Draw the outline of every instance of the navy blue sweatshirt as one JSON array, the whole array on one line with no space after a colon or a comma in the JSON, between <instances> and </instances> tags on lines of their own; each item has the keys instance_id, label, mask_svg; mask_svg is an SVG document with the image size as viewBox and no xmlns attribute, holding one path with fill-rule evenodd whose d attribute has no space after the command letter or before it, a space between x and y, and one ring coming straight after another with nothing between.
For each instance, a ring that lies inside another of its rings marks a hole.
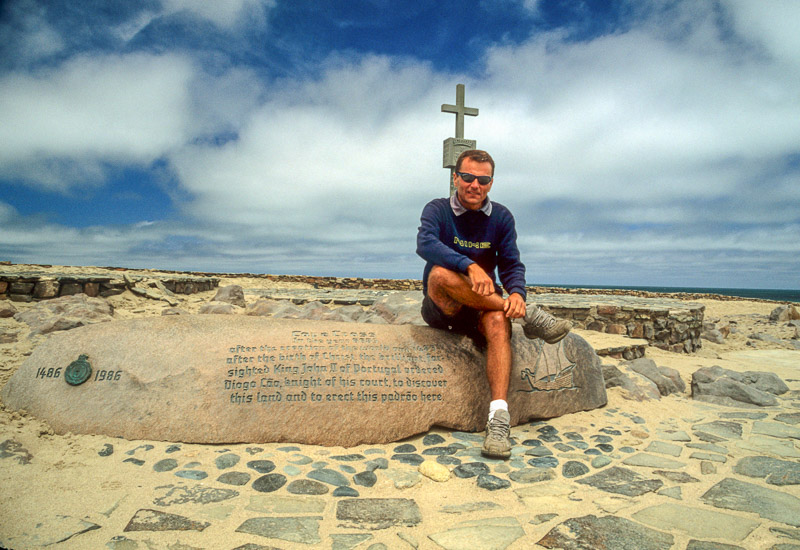
<instances>
[{"instance_id":1,"label":"navy blue sweatshirt","mask_svg":"<svg viewBox=\"0 0 800 550\"><path fill-rule=\"evenodd\" d=\"M476 262L496 283L495 268L507 294L518 292L525 300L525 267L521 261L516 242L517 235L513 216L506 207L496 202L491 203L491 214L487 216L483 211L468 210L457 217L446 197L430 201L423 210L417 237L417 254L427 261L423 275L423 292L427 293L427 278L433 266L438 265L456 272L466 274L468 265Z\"/></svg>"}]
</instances>

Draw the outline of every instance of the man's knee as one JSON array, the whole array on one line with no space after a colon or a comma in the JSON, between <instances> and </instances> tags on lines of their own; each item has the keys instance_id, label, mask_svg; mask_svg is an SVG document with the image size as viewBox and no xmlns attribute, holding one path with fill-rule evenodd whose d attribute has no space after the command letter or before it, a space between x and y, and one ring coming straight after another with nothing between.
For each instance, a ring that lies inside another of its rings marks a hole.
<instances>
[{"instance_id":1,"label":"man's knee","mask_svg":"<svg viewBox=\"0 0 800 550\"><path fill-rule=\"evenodd\" d=\"M510 340L511 334L511 323L503 311L487 311L482 314L480 325L483 333L488 341L497 339Z\"/></svg>"},{"instance_id":2,"label":"man's knee","mask_svg":"<svg viewBox=\"0 0 800 550\"><path fill-rule=\"evenodd\" d=\"M441 266L435 265L431 270L428 276L428 287L439 288L445 287L453 284L458 278L458 274L455 272Z\"/></svg>"}]
</instances>

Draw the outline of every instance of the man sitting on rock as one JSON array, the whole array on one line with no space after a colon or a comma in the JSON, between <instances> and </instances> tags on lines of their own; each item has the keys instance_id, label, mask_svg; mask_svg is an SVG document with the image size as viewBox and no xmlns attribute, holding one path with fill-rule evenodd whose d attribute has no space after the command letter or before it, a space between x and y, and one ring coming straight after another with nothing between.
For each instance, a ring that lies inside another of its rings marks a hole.
<instances>
[{"instance_id":1,"label":"man sitting on rock","mask_svg":"<svg viewBox=\"0 0 800 550\"><path fill-rule=\"evenodd\" d=\"M423 274L423 291L422 318L432 327L468 335L486 347L486 371L492 397L482 454L492 457L507 458L511 455L510 422L507 399L512 362L511 343L511 319L524 318L523 331L528 338L540 338L549 343L556 343L566 336L572 326L568 321L558 320L536 306L526 309L525 268L520 260L514 218L506 207L487 198L492 187L495 164L490 154L480 150L467 150L458 157L454 174L455 194L449 198L433 199L423 210L417 238L417 253L427 262ZM495 280L495 269L508 296L504 298Z\"/></svg>"}]
</instances>

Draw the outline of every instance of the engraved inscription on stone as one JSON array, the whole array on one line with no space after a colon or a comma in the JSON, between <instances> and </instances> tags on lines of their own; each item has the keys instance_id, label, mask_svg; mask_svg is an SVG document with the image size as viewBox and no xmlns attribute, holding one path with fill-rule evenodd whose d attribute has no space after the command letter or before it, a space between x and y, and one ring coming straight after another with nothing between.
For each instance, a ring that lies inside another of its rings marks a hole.
<instances>
[{"instance_id":1,"label":"engraved inscription on stone","mask_svg":"<svg viewBox=\"0 0 800 550\"><path fill-rule=\"evenodd\" d=\"M517 390L525 392L546 391L555 391L571 389L576 389L573 376L576 363L568 357L564 348L564 340L553 346L545 346L541 340L535 340L532 344L537 348L536 361L532 368L521 368L521 379L527 382L528 388Z\"/></svg>"},{"instance_id":2,"label":"engraved inscription on stone","mask_svg":"<svg viewBox=\"0 0 800 550\"><path fill-rule=\"evenodd\" d=\"M268 406L281 403L325 403L348 402L390 404L404 402L442 401L447 382L441 362L443 358L436 345L387 345L370 330L354 330L307 331L293 330L288 344L272 345L268 342L246 342L228 346L222 389L227 393L231 404L243 406L252 405Z\"/></svg>"}]
</instances>

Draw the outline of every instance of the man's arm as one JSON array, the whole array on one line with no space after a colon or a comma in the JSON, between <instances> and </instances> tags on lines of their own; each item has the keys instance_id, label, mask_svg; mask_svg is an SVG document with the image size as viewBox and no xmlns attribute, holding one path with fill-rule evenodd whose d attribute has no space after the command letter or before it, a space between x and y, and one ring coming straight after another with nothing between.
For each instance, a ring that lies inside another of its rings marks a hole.
<instances>
[{"instance_id":1,"label":"man's arm","mask_svg":"<svg viewBox=\"0 0 800 550\"><path fill-rule=\"evenodd\" d=\"M441 240L441 231L444 224L442 209L433 201L426 205L421 216L421 224L418 229L417 242L417 254L427 261L456 272L466 274L468 267L474 263L470 258L461 254L444 244Z\"/></svg>"}]
</instances>

